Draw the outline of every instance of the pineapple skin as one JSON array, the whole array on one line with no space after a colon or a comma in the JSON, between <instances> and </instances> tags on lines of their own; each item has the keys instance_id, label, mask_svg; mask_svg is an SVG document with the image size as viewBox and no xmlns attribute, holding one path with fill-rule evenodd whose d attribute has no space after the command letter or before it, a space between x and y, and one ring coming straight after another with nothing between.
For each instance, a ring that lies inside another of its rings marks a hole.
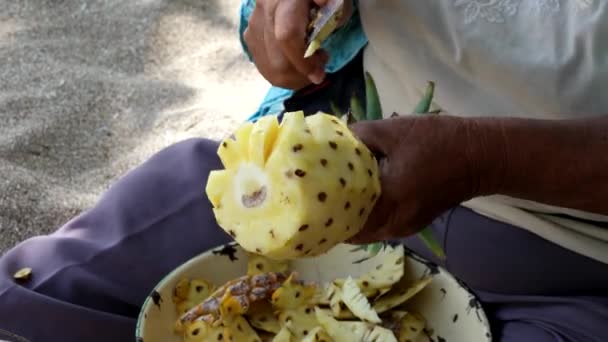
<instances>
[{"instance_id":1,"label":"pineapple skin","mask_svg":"<svg viewBox=\"0 0 608 342\"><path fill-rule=\"evenodd\" d=\"M225 139L217 150L225 169L212 171L209 176L206 188L206 193L211 203L218 224L246 250L269 258L282 260L317 256L357 234L362 228L381 193L378 164L370 150L352 134L344 122L329 114L319 112L306 118L302 111L285 114L280 125L276 116L265 116L255 123L245 123L234 133L235 138Z\"/></svg>"}]
</instances>

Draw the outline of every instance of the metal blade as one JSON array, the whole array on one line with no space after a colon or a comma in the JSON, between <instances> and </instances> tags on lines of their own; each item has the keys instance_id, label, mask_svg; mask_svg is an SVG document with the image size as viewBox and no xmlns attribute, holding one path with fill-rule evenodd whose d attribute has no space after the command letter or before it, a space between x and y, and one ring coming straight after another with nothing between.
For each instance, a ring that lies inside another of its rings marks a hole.
<instances>
[{"instance_id":1,"label":"metal blade","mask_svg":"<svg viewBox=\"0 0 608 342\"><path fill-rule=\"evenodd\" d=\"M312 32L308 38L308 43L316 39L323 29L333 18L337 13L343 9L344 3L345 0L330 0L327 4L319 9L316 17L311 25L313 29Z\"/></svg>"}]
</instances>

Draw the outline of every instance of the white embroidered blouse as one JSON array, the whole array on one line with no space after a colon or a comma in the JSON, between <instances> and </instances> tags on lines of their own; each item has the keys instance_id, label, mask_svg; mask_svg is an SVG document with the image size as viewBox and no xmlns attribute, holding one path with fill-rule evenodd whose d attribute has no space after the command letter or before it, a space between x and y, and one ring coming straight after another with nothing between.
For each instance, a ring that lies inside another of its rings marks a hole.
<instances>
[{"instance_id":1,"label":"white embroidered blouse","mask_svg":"<svg viewBox=\"0 0 608 342\"><path fill-rule=\"evenodd\" d=\"M403 112L414 107L421 97L428 79L437 81L436 106L453 115L470 116L513 116L552 119L569 118L585 115L608 115L608 1L588 0L361 0L359 4L362 23L369 42L364 54L364 65L375 77L385 113ZM608 217L502 196L491 196L471 200L463 205L483 214L528 230L573 251L608 264ZM550 214L566 214L573 218L586 219L582 221Z\"/></svg>"}]
</instances>

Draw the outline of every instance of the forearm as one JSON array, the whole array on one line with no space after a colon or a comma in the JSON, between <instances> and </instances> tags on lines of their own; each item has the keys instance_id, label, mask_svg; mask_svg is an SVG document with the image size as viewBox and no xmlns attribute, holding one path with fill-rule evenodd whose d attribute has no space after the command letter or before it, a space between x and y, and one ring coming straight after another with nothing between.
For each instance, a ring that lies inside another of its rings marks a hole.
<instances>
[{"instance_id":1,"label":"forearm","mask_svg":"<svg viewBox=\"0 0 608 342\"><path fill-rule=\"evenodd\" d=\"M477 195L501 194L551 205L608 215L608 117L570 120L539 120L512 118L481 118L469 119L469 141L475 142L470 146L469 157L476 165L478 180Z\"/></svg>"}]
</instances>

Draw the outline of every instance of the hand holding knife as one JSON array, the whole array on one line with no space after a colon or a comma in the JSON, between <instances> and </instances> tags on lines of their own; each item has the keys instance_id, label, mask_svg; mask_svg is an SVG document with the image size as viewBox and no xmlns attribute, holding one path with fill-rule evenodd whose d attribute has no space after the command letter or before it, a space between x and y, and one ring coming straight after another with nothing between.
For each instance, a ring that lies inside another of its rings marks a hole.
<instances>
[{"instance_id":1,"label":"hand holding knife","mask_svg":"<svg viewBox=\"0 0 608 342\"><path fill-rule=\"evenodd\" d=\"M345 0L329 0L325 6L316 9L315 17L312 21L309 28L310 34L308 38L308 46L304 56L306 58L312 56L321 46L326 39L336 30L344 12L344 6Z\"/></svg>"}]
</instances>

